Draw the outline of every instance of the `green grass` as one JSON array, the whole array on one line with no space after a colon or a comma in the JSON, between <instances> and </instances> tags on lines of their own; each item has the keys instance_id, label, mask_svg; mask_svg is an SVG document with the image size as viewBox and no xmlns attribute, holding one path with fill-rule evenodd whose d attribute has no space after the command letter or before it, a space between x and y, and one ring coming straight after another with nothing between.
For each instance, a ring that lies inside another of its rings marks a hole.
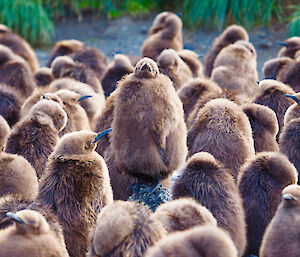
<instances>
[{"instance_id":1,"label":"green grass","mask_svg":"<svg viewBox=\"0 0 300 257\"><path fill-rule=\"evenodd\" d=\"M289 18L288 28L290 36L300 36L300 5L296 6L291 6L290 9L295 10Z\"/></svg>"}]
</instances>

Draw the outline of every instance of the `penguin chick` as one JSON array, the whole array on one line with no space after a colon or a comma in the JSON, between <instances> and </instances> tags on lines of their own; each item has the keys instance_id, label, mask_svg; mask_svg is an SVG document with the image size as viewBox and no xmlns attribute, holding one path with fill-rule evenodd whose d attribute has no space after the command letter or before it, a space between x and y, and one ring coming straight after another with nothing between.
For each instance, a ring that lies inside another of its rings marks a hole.
<instances>
[{"instance_id":1,"label":"penguin chick","mask_svg":"<svg viewBox=\"0 0 300 257\"><path fill-rule=\"evenodd\" d=\"M186 63L181 59L177 52L173 49L166 49L161 52L157 58L157 64L161 73L167 76L171 79L176 90L180 89L185 82L186 82L193 77L193 75L190 69Z\"/></svg>"},{"instance_id":2,"label":"penguin chick","mask_svg":"<svg viewBox=\"0 0 300 257\"><path fill-rule=\"evenodd\" d=\"M180 18L175 14L171 12L163 12L158 14L153 22L152 26L149 30L148 35L141 48L141 55L144 57L148 57L156 61L156 60L159 55L164 49L168 49L170 48L178 51L183 49L182 28L182 22Z\"/></svg>"},{"instance_id":3,"label":"penguin chick","mask_svg":"<svg viewBox=\"0 0 300 257\"><path fill-rule=\"evenodd\" d=\"M53 75L56 79L66 77L72 78L76 80L87 84L91 86L91 87L95 92L100 94L104 94L104 93L99 80L94 71L85 65L85 64L77 62L76 63L68 56L60 56L55 58L51 65L51 67Z\"/></svg>"},{"instance_id":4,"label":"penguin chick","mask_svg":"<svg viewBox=\"0 0 300 257\"><path fill-rule=\"evenodd\" d=\"M205 207L198 203L192 198L179 198L179 199L167 202L159 206L153 215L155 219L160 220L167 232L170 233L178 231L183 231L194 227L200 225L202 226L205 225L217 226L217 221L209 210Z\"/></svg>"},{"instance_id":5,"label":"penguin chick","mask_svg":"<svg viewBox=\"0 0 300 257\"><path fill-rule=\"evenodd\" d=\"M92 245L89 255L91 257L98 257L102 256L111 257L124 256L137 257L144 256L146 250L163 237L166 233L160 222L153 217L149 208L143 205L133 202L115 201L115 202L103 208L97 219L97 224L93 234Z\"/></svg>"},{"instance_id":6,"label":"penguin chick","mask_svg":"<svg viewBox=\"0 0 300 257\"><path fill-rule=\"evenodd\" d=\"M291 95L295 94L292 88L278 81L270 79L266 79L259 82L259 93L256 98L254 102L258 104L264 105L272 109L276 114L278 120L279 130L277 137L277 141L284 124L284 117L285 113L289 106L293 104L293 100L283 95L287 94Z\"/></svg>"},{"instance_id":7,"label":"penguin chick","mask_svg":"<svg viewBox=\"0 0 300 257\"><path fill-rule=\"evenodd\" d=\"M37 70L34 75L34 79L38 87L45 88L47 88L54 79L52 72L53 71L49 68L43 67Z\"/></svg>"},{"instance_id":8,"label":"penguin chick","mask_svg":"<svg viewBox=\"0 0 300 257\"><path fill-rule=\"evenodd\" d=\"M61 130L59 134L61 138L65 134L72 132L82 130L91 130L88 117L84 109L81 107L80 102L83 101L88 98L92 96L88 95L86 96L82 96L78 94L73 91L61 89L55 93L62 101L63 105L63 108L67 115L67 121L66 125L63 130Z\"/></svg>"},{"instance_id":9,"label":"penguin chick","mask_svg":"<svg viewBox=\"0 0 300 257\"><path fill-rule=\"evenodd\" d=\"M217 84L212 81L205 78L195 78L185 83L181 89L177 93L183 105L185 116L185 120L188 127L192 124L195 119L195 117L199 111L204 105L207 102L213 99L221 97L222 90Z\"/></svg>"},{"instance_id":10,"label":"penguin chick","mask_svg":"<svg viewBox=\"0 0 300 257\"><path fill-rule=\"evenodd\" d=\"M203 77L203 66L201 62L198 57L198 54L190 50L184 49L179 51L178 50L178 54L183 61L187 64L190 69L192 73L194 78L201 77Z\"/></svg>"},{"instance_id":11,"label":"penguin chick","mask_svg":"<svg viewBox=\"0 0 300 257\"><path fill-rule=\"evenodd\" d=\"M261 105L252 103L248 103L241 106L246 115L247 115L250 122L253 134L255 152L275 151L279 151L279 147L276 140L276 136L278 132L278 123L276 115L274 111L268 107Z\"/></svg>"},{"instance_id":12,"label":"penguin chick","mask_svg":"<svg viewBox=\"0 0 300 257\"><path fill-rule=\"evenodd\" d=\"M240 40L223 48L220 52L216 58L214 62L214 67L211 75L211 79L217 83L221 88L226 89L230 91L236 91L238 95L241 95L248 99L252 100L256 95L258 93L258 89L257 85L258 75L256 67L256 52L254 47L250 42Z\"/></svg>"},{"instance_id":13,"label":"penguin chick","mask_svg":"<svg viewBox=\"0 0 300 257\"><path fill-rule=\"evenodd\" d=\"M252 136L252 131L250 123L246 115L238 105L226 99L214 99L205 104L203 108L198 112L197 116L188 133L188 140L189 154L190 156L198 152L206 151L212 154L216 159L220 161L231 171L234 178L237 179L238 173L241 166L245 163L248 158L253 158L255 153L254 146L254 142Z\"/></svg>"},{"instance_id":14,"label":"penguin chick","mask_svg":"<svg viewBox=\"0 0 300 257\"><path fill-rule=\"evenodd\" d=\"M29 162L34 168L39 179L44 172L44 170L48 157L53 150L58 138L58 133L65 127L67 120L67 115L61 106L54 101L45 100L41 100L32 107L30 114L16 124L11 134L8 139L5 151L8 153L17 154L22 156L29 161Z\"/></svg>"},{"instance_id":15,"label":"penguin chick","mask_svg":"<svg viewBox=\"0 0 300 257\"><path fill-rule=\"evenodd\" d=\"M84 45L82 41L72 39L70 40L63 40L56 42L50 58L49 59L47 65L47 67L50 67L54 59L58 56L69 55L75 52L79 52L83 47Z\"/></svg>"},{"instance_id":16,"label":"penguin chick","mask_svg":"<svg viewBox=\"0 0 300 257\"><path fill-rule=\"evenodd\" d=\"M265 62L263 66L262 71L263 74L265 79L272 79L276 80L277 76L283 68L286 65L292 62L293 61L291 58L287 57L278 57L269 60Z\"/></svg>"},{"instance_id":17,"label":"penguin chick","mask_svg":"<svg viewBox=\"0 0 300 257\"><path fill-rule=\"evenodd\" d=\"M289 85L295 92L299 92L300 90L300 74L299 76L300 70L300 59L297 59L285 65L280 71L277 77L277 79L285 84Z\"/></svg>"},{"instance_id":18,"label":"penguin chick","mask_svg":"<svg viewBox=\"0 0 300 257\"><path fill-rule=\"evenodd\" d=\"M86 46L79 51L74 52L69 56L76 62L78 62L84 64L88 67L94 71L100 82L102 79L104 74L108 67L108 61L106 57L103 52L102 53L99 49L92 47Z\"/></svg>"},{"instance_id":19,"label":"penguin chick","mask_svg":"<svg viewBox=\"0 0 300 257\"><path fill-rule=\"evenodd\" d=\"M238 191L238 189L230 172L210 154L205 152L201 152L195 154L189 158L186 165L181 174L174 183L172 193L173 199L177 199L181 197L193 197L198 202L207 208L211 212L218 222L218 226L227 231L231 237L238 250L238 256L242 256L246 247L246 228L244 212L242 205L242 201Z\"/></svg>"},{"instance_id":20,"label":"penguin chick","mask_svg":"<svg viewBox=\"0 0 300 257\"><path fill-rule=\"evenodd\" d=\"M122 77L133 72L134 71L134 67L131 63L129 59L126 55L118 54L114 55L114 59L109 65L101 81L103 89L105 93L105 96L109 96L116 88L117 84L118 81L122 79Z\"/></svg>"},{"instance_id":21,"label":"penguin chick","mask_svg":"<svg viewBox=\"0 0 300 257\"><path fill-rule=\"evenodd\" d=\"M285 56L293 59L295 58L295 54L299 49L300 51L300 37L295 36L295 37L288 38L288 39L283 42L277 42L278 44L283 46L280 50L278 54L278 57L283 57Z\"/></svg>"},{"instance_id":22,"label":"penguin chick","mask_svg":"<svg viewBox=\"0 0 300 257\"><path fill-rule=\"evenodd\" d=\"M264 257L269 257L282 256L280 257L298 256L300 255L299 244L300 233L299 231L300 223L299 219L300 213L300 186L296 185L288 185L282 192L282 199L281 203L278 208L274 217L267 228L265 233L263 239L260 249L259 256Z\"/></svg>"},{"instance_id":23,"label":"penguin chick","mask_svg":"<svg viewBox=\"0 0 300 257\"><path fill-rule=\"evenodd\" d=\"M4 147L8 136L9 136L10 132L10 128L6 120L0 115L0 150L1 152Z\"/></svg>"},{"instance_id":24,"label":"penguin chick","mask_svg":"<svg viewBox=\"0 0 300 257\"><path fill-rule=\"evenodd\" d=\"M286 111L285 115L284 116L284 126L286 126L291 120L300 118L300 93L297 93L293 95L287 95L289 94L283 95L290 98L294 100L296 102L290 106Z\"/></svg>"},{"instance_id":25,"label":"penguin chick","mask_svg":"<svg viewBox=\"0 0 300 257\"><path fill-rule=\"evenodd\" d=\"M205 257L211 256L216 257L237 257L238 255L237 250L232 241L226 232L219 228L215 226L198 226L194 228L189 230L173 233L165 237L148 250L145 257Z\"/></svg>"},{"instance_id":26,"label":"penguin chick","mask_svg":"<svg viewBox=\"0 0 300 257\"><path fill-rule=\"evenodd\" d=\"M229 26L214 40L211 51L207 54L206 55L204 59L205 71L205 75L210 78L213 69L215 60L218 55L223 48L229 45L234 43L239 40L242 40L249 41L249 37L247 32L243 27L236 25L233 25Z\"/></svg>"},{"instance_id":27,"label":"penguin chick","mask_svg":"<svg viewBox=\"0 0 300 257\"><path fill-rule=\"evenodd\" d=\"M55 211L60 223L63 228L66 245L70 256L75 257L82 257L88 249L88 236L89 230L93 228L96 223L97 213L107 204L112 203L113 199L112 191L107 167L102 157L95 152L96 145L97 141L103 133L98 134L88 131L77 131L65 135L60 139L51 155L49 156L45 173L40 183L40 189L38 199L44 205Z\"/></svg>"},{"instance_id":28,"label":"penguin chick","mask_svg":"<svg viewBox=\"0 0 300 257\"><path fill-rule=\"evenodd\" d=\"M3 257L13 256L16 257L42 256L49 257L55 256L60 257L68 257L69 255L67 252L65 247L61 244L59 239L56 236L54 232L50 229L49 225L43 216L39 213L35 211L31 210L22 210L15 214L8 212L6 215L14 221L15 225L6 229L0 231L0 245L1 251L0 256Z\"/></svg>"},{"instance_id":29,"label":"penguin chick","mask_svg":"<svg viewBox=\"0 0 300 257\"><path fill-rule=\"evenodd\" d=\"M243 199L243 204L246 216L248 245L245 254L246 257L250 254L258 255L261 242L265 229L273 217L281 200L281 192L286 185L297 183L297 172L295 168L285 155L278 152L264 152L256 155L256 157L248 161L241 169L238 183L239 191Z\"/></svg>"},{"instance_id":30,"label":"penguin chick","mask_svg":"<svg viewBox=\"0 0 300 257\"><path fill-rule=\"evenodd\" d=\"M36 86L32 75L26 62L20 57L14 54L11 49L3 45L0 45L0 83L6 84L18 91L19 91L21 96L22 96L23 100L30 95Z\"/></svg>"},{"instance_id":31,"label":"penguin chick","mask_svg":"<svg viewBox=\"0 0 300 257\"><path fill-rule=\"evenodd\" d=\"M0 83L0 115L3 116L11 127L20 119L21 115L20 116L21 107L23 102L23 98L19 92L13 88L7 85L3 84Z\"/></svg>"},{"instance_id":32,"label":"penguin chick","mask_svg":"<svg viewBox=\"0 0 300 257\"><path fill-rule=\"evenodd\" d=\"M31 72L34 73L38 70L39 66L38 60L36 56L34 51L28 43L28 42L18 35L14 33L4 25L0 24L1 27L0 32L0 44L9 47L14 53L15 54L21 57L26 61L29 66Z\"/></svg>"},{"instance_id":33,"label":"penguin chick","mask_svg":"<svg viewBox=\"0 0 300 257\"><path fill-rule=\"evenodd\" d=\"M83 96L86 95L92 95L92 97L80 102L80 104L84 109L86 112L89 119L91 129L92 128L94 128L95 124L95 119L99 116L103 109L105 104L105 99L104 94L99 94L95 93L93 89L87 84L79 82L69 78L60 78L62 79L57 79L50 84L48 91L53 93L61 89L67 89L75 92Z\"/></svg>"},{"instance_id":34,"label":"penguin chick","mask_svg":"<svg viewBox=\"0 0 300 257\"><path fill-rule=\"evenodd\" d=\"M186 126L184 120L182 104L169 78L164 75L159 73L158 67L154 61L148 58L143 58L137 63L134 73L129 75L119 82L115 102L114 115L112 125L111 145L115 156L115 165L120 172L124 172L132 176L144 179L149 182L158 181L169 176L172 172L183 164L187 153L186 142Z\"/></svg>"}]
</instances>

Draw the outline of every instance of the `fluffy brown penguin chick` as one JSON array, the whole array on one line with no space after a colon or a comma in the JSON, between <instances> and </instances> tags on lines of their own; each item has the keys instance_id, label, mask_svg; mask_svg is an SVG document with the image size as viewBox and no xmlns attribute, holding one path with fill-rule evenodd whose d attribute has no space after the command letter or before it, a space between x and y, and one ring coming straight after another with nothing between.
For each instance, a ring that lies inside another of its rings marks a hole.
<instances>
[{"instance_id":1,"label":"fluffy brown penguin chick","mask_svg":"<svg viewBox=\"0 0 300 257\"><path fill-rule=\"evenodd\" d=\"M256 68L256 52L254 46L250 43L246 41L239 40L233 44L228 45L222 49L216 58L214 62L214 67L211 75L211 79L217 83L220 87L236 94L237 95L235 101L240 102L248 102L252 100L256 96L258 92L257 82L258 78L258 74Z\"/></svg>"},{"instance_id":2,"label":"fluffy brown penguin chick","mask_svg":"<svg viewBox=\"0 0 300 257\"><path fill-rule=\"evenodd\" d=\"M216 98L220 98L222 93L222 89L218 85L212 81L205 78L196 78L187 82L183 86L177 93L183 105L185 117L186 122L188 127L192 124L199 111L204 105L207 102L211 100Z\"/></svg>"},{"instance_id":3,"label":"fluffy brown penguin chick","mask_svg":"<svg viewBox=\"0 0 300 257\"><path fill-rule=\"evenodd\" d=\"M36 85L34 81L33 76L26 62L20 57L14 54L11 49L3 45L0 45L0 83L6 84L18 91L22 97L24 99L30 95L34 89L35 89Z\"/></svg>"},{"instance_id":4,"label":"fluffy brown penguin chick","mask_svg":"<svg viewBox=\"0 0 300 257\"><path fill-rule=\"evenodd\" d=\"M276 80L277 76L284 66L292 62L293 61L291 58L287 57L278 57L269 60L264 63L262 70L263 74L265 79L272 79Z\"/></svg>"},{"instance_id":5,"label":"fluffy brown penguin chick","mask_svg":"<svg viewBox=\"0 0 300 257\"><path fill-rule=\"evenodd\" d=\"M185 49L178 51L178 53L181 59L187 64L190 69L192 73L194 78L201 77L203 77L203 66L201 62L198 57L198 54L193 51Z\"/></svg>"},{"instance_id":6,"label":"fluffy brown penguin chick","mask_svg":"<svg viewBox=\"0 0 300 257\"><path fill-rule=\"evenodd\" d=\"M280 50L278 54L278 57L282 57L287 56L285 57L295 58L295 55L298 50L300 50L300 37L296 36L294 37L288 38L288 39L282 42L277 42L278 44L283 46Z\"/></svg>"},{"instance_id":7,"label":"fluffy brown penguin chick","mask_svg":"<svg viewBox=\"0 0 300 257\"><path fill-rule=\"evenodd\" d=\"M39 67L38 59L37 58L34 52L34 51L28 43L23 38L18 35L14 33L4 25L0 24L1 28L0 29L0 44L8 47L17 55L18 55L24 59L28 64L32 73L35 73Z\"/></svg>"},{"instance_id":8,"label":"fluffy brown penguin chick","mask_svg":"<svg viewBox=\"0 0 300 257\"><path fill-rule=\"evenodd\" d=\"M53 75L56 79L66 77L72 78L83 83L85 83L91 86L91 87L95 92L100 94L104 94L104 93L99 80L95 72L84 64L83 63L75 62L68 56L60 56L55 58L51 65L51 67Z\"/></svg>"},{"instance_id":9,"label":"fluffy brown penguin chick","mask_svg":"<svg viewBox=\"0 0 300 257\"><path fill-rule=\"evenodd\" d=\"M261 242L265 229L273 217L281 200L281 192L286 185L297 183L297 172L292 163L288 160L286 156L278 152L264 152L256 155L256 157L248 161L241 169L238 184L240 193L243 199L243 204L246 216L248 245L245 254L246 257L250 254L258 255Z\"/></svg>"},{"instance_id":10,"label":"fluffy brown penguin chick","mask_svg":"<svg viewBox=\"0 0 300 257\"><path fill-rule=\"evenodd\" d=\"M216 160L211 154L204 152L194 154L188 161L185 168L175 182L172 191L173 199L177 199L183 197L193 197L198 202L207 208L211 212L218 222L218 226L229 232L230 235L238 250L238 256L242 256L246 247L246 228L244 212L241 198L234 180L229 170L225 169L223 165Z\"/></svg>"},{"instance_id":11,"label":"fluffy brown penguin chick","mask_svg":"<svg viewBox=\"0 0 300 257\"><path fill-rule=\"evenodd\" d=\"M205 76L210 77L214 66L214 62L217 56L223 48L227 46L228 45L232 44L239 40L243 40L248 41L249 37L247 32L243 27L236 25L233 25L229 26L214 40L211 51L207 54L206 55L204 59L205 69Z\"/></svg>"},{"instance_id":12,"label":"fluffy brown penguin chick","mask_svg":"<svg viewBox=\"0 0 300 257\"><path fill-rule=\"evenodd\" d=\"M51 68L43 67L37 70L34 75L34 79L38 87L45 88L47 88L54 79Z\"/></svg>"},{"instance_id":13,"label":"fluffy brown penguin chick","mask_svg":"<svg viewBox=\"0 0 300 257\"><path fill-rule=\"evenodd\" d=\"M7 141L7 143L5 151L9 153L17 154L22 156L29 161L36 171L38 178L43 174L48 157L53 150L58 138L58 133L65 127L67 120L67 115L61 106L56 101L42 100L33 106L29 114L15 125L13 130Z\"/></svg>"},{"instance_id":14,"label":"fluffy brown penguin chick","mask_svg":"<svg viewBox=\"0 0 300 257\"><path fill-rule=\"evenodd\" d=\"M295 92L299 92L300 90L300 74L299 76L300 70L300 58L297 59L285 65L280 71L277 77L277 79L285 84L289 85Z\"/></svg>"},{"instance_id":15,"label":"fluffy brown penguin chick","mask_svg":"<svg viewBox=\"0 0 300 257\"><path fill-rule=\"evenodd\" d=\"M23 210L14 214L9 212L5 214L15 222L14 226L9 227L6 229L0 231L0 245L1 251L0 256L3 257L13 256L16 257L33 257L37 256L50 257L54 256L61 257L67 257L69 256L65 247L56 236L54 232L50 229L49 225L43 216L39 213L35 211L31 210Z\"/></svg>"},{"instance_id":16,"label":"fluffy brown penguin chick","mask_svg":"<svg viewBox=\"0 0 300 257\"><path fill-rule=\"evenodd\" d=\"M47 66L48 67L50 67L53 60L58 56L69 55L75 52L79 52L84 46L83 42L82 42L78 40L70 39L72 40L63 40L56 42L52 52L51 56L48 61Z\"/></svg>"},{"instance_id":17,"label":"fluffy brown penguin chick","mask_svg":"<svg viewBox=\"0 0 300 257\"><path fill-rule=\"evenodd\" d=\"M52 92L53 93L61 89L67 89L75 92L83 96L86 95L91 95L93 96L83 101L80 101L80 105L83 107L86 112L89 119L91 128L94 128L95 124L95 120L101 113L104 107L105 103L105 99L104 94L98 94L87 84L74 80L70 78L60 78L62 79L57 79L52 82L49 86L48 92Z\"/></svg>"},{"instance_id":18,"label":"fluffy brown penguin chick","mask_svg":"<svg viewBox=\"0 0 300 257\"><path fill-rule=\"evenodd\" d=\"M210 257L237 257L238 255L237 250L228 234L221 229L217 227L213 226L199 226L192 229L184 231L171 234L165 237L148 250L145 257Z\"/></svg>"},{"instance_id":19,"label":"fluffy brown penguin chick","mask_svg":"<svg viewBox=\"0 0 300 257\"><path fill-rule=\"evenodd\" d=\"M158 14L154 20L152 26L149 30L148 35L141 48L141 55L144 57L148 57L156 60L159 55L164 49L168 49L170 48L178 51L183 49L182 28L182 22L180 18L176 14L169 12L163 12Z\"/></svg>"},{"instance_id":20,"label":"fluffy brown penguin chick","mask_svg":"<svg viewBox=\"0 0 300 257\"><path fill-rule=\"evenodd\" d=\"M109 65L101 81L103 89L105 93L105 96L109 96L116 88L117 84L118 81L122 79L122 77L133 72L134 68L129 59L126 55L118 54L114 55L114 59Z\"/></svg>"},{"instance_id":21,"label":"fluffy brown penguin chick","mask_svg":"<svg viewBox=\"0 0 300 257\"><path fill-rule=\"evenodd\" d=\"M7 138L10 132L10 127L2 116L0 116L0 197L9 194L18 194L23 196L29 199L34 200L38 193L38 183L36 173L35 171L28 161L21 156L12 154L9 154L2 151L5 144Z\"/></svg>"},{"instance_id":22,"label":"fluffy brown penguin chick","mask_svg":"<svg viewBox=\"0 0 300 257\"><path fill-rule=\"evenodd\" d=\"M124 256L137 257L144 256L146 250L163 237L166 233L160 222L153 217L149 208L140 204L133 202L115 201L115 202L105 207L98 216L96 228L93 233L92 246L88 256L93 257L99 257L103 256L108 257L115 257Z\"/></svg>"},{"instance_id":23,"label":"fluffy brown penguin chick","mask_svg":"<svg viewBox=\"0 0 300 257\"><path fill-rule=\"evenodd\" d=\"M256 98L254 102L258 104L264 105L272 109L276 114L278 121L279 127L279 131L277 135L277 140L283 127L284 123L284 117L285 113L289 106L293 104L293 100L283 95L287 94L291 95L295 94L292 88L278 81L270 79L266 79L259 82L259 93Z\"/></svg>"},{"instance_id":24,"label":"fluffy brown penguin chick","mask_svg":"<svg viewBox=\"0 0 300 257\"><path fill-rule=\"evenodd\" d=\"M217 221L209 210L205 207L198 203L192 198L180 198L175 200L165 203L159 206L153 215L155 219L159 220L163 225L167 232L170 233L177 231L181 231L189 229L199 225L203 226L204 225L217 226Z\"/></svg>"},{"instance_id":25,"label":"fluffy brown penguin chick","mask_svg":"<svg viewBox=\"0 0 300 257\"><path fill-rule=\"evenodd\" d=\"M246 115L243 111L240 106L226 99L214 99L205 104L203 108L199 110L197 116L188 133L188 140L189 154L190 156L198 152L206 151L212 154L215 158L223 163L232 173L232 174L236 180L237 178L240 167L246 162L247 158L253 158L255 153L252 135L252 131L250 123Z\"/></svg>"},{"instance_id":26,"label":"fluffy brown penguin chick","mask_svg":"<svg viewBox=\"0 0 300 257\"><path fill-rule=\"evenodd\" d=\"M243 110L247 115L250 122L253 134L255 152L274 151L279 151L279 147L276 140L276 136L278 132L278 123L276 115L274 111L268 107L261 105L252 103L248 103L241 106ZM299 115L300 117L300 112Z\"/></svg>"},{"instance_id":27,"label":"fluffy brown penguin chick","mask_svg":"<svg viewBox=\"0 0 300 257\"><path fill-rule=\"evenodd\" d=\"M124 172L132 176L144 179L149 182L157 181L167 177L184 163L187 151L186 142L186 126L184 121L182 105L170 80L167 76L160 74L157 66L155 62L148 58L143 58L137 63L134 73L129 75L119 83L115 101L114 115L112 125L111 145L115 156L115 163L117 168L120 172Z\"/></svg>"},{"instance_id":28,"label":"fluffy brown penguin chick","mask_svg":"<svg viewBox=\"0 0 300 257\"><path fill-rule=\"evenodd\" d=\"M80 102L91 97L91 95L83 96L80 95L73 91L61 89L55 93L62 101L63 105L63 108L68 116L66 125L62 131L61 129L60 134L59 132L60 137L68 133L81 130L91 130L88 117L87 118L87 114L80 104Z\"/></svg>"},{"instance_id":29,"label":"fluffy brown penguin chick","mask_svg":"<svg viewBox=\"0 0 300 257\"><path fill-rule=\"evenodd\" d=\"M103 135L88 131L77 131L65 135L60 139L51 155L49 156L45 173L41 181L38 199L45 205L56 212L59 221L63 228L66 245L69 253L71 257L80 257L84 256L89 247L88 242L88 233L96 224L97 213L107 204L111 203L113 200L112 190L110 184L110 180L107 167L102 157L95 152L97 140Z\"/></svg>"},{"instance_id":30,"label":"fluffy brown penguin chick","mask_svg":"<svg viewBox=\"0 0 300 257\"><path fill-rule=\"evenodd\" d=\"M20 92L9 86L0 83L0 115L3 116L11 127L19 120L21 116L20 113L22 105L24 99Z\"/></svg>"},{"instance_id":31,"label":"fluffy brown penguin chick","mask_svg":"<svg viewBox=\"0 0 300 257\"><path fill-rule=\"evenodd\" d=\"M263 239L260 249L259 256L264 257L275 257L279 256L283 257L296 256L300 256L299 242L300 234L300 219L299 221L300 213L300 186L296 185L288 185L282 192L282 201L278 208L276 213L274 217L267 228L265 233Z\"/></svg>"},{"instance_id":32,"label":"fluffy brown penguin chick","mask_svg":"<svg viewBox=\"0 0 300 257\"><path fill-rule=\"evenodd\" d=\"M177 52L173 49L164 49L157 58L157 64L161 73L166 75L167 76L171 79L176 90L180 89L184 83L188 81L189 79L193 78L193 75L190 69L186 63L181 59Z\"/></svg>"},{"instance_id":33,"label":"fluffy brown penguin chick","mask_svg":"<svg viewBox=\"0 0 300 257\"><path fill-rule=\"evenodd\" d=\"M94 71L100 82L102 79L104 74L107 69L108 65L108 61L106 57L103 52L102 53L99 49L92 47L86 46L79 51L77 51L73 52L70 56L75 62L78 62L84 64L88 67Z\"/></svg>"}]
</instances>

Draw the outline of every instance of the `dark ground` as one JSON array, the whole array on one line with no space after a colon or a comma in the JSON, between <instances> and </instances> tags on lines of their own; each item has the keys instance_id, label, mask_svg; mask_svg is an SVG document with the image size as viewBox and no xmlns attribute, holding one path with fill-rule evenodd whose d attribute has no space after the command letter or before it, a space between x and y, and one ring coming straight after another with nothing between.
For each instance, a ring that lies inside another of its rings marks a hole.
<instances>
[{"instance_id":1,"label":"dark ground","mask_svg":"<svg viewBox=\"0 0 300 257\"><path fill-rule=\"evenodd\" d=\"M140 53L140 48L145 38L155 16L154 14L142 19L135 19L128 17L124 17L114 20L108 20L101 18L85 18L80 22L76 19L69 19L56 24L56 36L55 41L66 39L77 39L87 43L91 46L99 48L111 60L116 53L119 53L138 56ZM262 79L261 69L265 61L276 56L280 48L275 42L282 41L288 37L284 28L277 25L268 28L264 27L256 28L249 32L250 42L254 44L257 52L257 69L259 74L259 78ZM200 30L190 31L184 30L184 42L185 48L192 50L198 53L201 60L203 60L204 55L208 52L215 37L221 33L217 31L206 31ZM44 67L51 52L51 48L47 49L35 49L40 63Z\"/></svg>"}]
</instances>

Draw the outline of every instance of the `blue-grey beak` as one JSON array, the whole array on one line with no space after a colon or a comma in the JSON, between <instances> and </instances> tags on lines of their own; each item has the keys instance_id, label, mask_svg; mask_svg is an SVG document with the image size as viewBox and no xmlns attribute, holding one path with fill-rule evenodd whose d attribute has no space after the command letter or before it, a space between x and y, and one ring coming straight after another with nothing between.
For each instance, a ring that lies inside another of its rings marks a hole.
<instances>
[{"instance_id":1,"label":"blue-grey beak","mask_svg":"<svg viewBox=\"0 0 300 257\"><path fill-rule=\"evenodd\" d=\"M99 133L98 134L94 141L92 142L95 143L99 140L99 139L107 134L112 131L112 128L108 128L110 129L107 129Z\"/></svg>"},{"instance_id":2,"label":"blue-grey beak","mask_svg":"<svg viewBox=\"0 0 300 257\"><path fill-rule=\"evenodd\" d=\"M86 95L81 97L77 100L80 101L84 100L91 97L92 97L92 95Z\"/></svg>"},{"instance_id":3,"label":"blue-grey beak","mask_svg":"<svg viewBox=\"0 0 300 257\"><path fill-rule=\"evenodd\" d=\"M299 99L298 100L295 96L286 94L284 96L288 97L292 99L298 103L300 102Z\"/></svg>"},{"instance_id":4,"label":"blue-grey beak","mask_svg":"<svg viewBox=\"0 0 300 257\"><path fill-rule=\"evenodd\" d=\"M288 46L287 43L281 41L277 41L276 44L287 47Z\"/></svg>"},{"instance_id":5,"label":"blue-grey beak","mask_svg":"<svg viewBox=\"0 0 300 257\"><path fill-rule=\"evenodd\" d=\"M17 222L21 224L25 224L24 221L23 221L14 214L10 212L8 212L7 211L6 216Z\"/></svg>"}]
</instances>

